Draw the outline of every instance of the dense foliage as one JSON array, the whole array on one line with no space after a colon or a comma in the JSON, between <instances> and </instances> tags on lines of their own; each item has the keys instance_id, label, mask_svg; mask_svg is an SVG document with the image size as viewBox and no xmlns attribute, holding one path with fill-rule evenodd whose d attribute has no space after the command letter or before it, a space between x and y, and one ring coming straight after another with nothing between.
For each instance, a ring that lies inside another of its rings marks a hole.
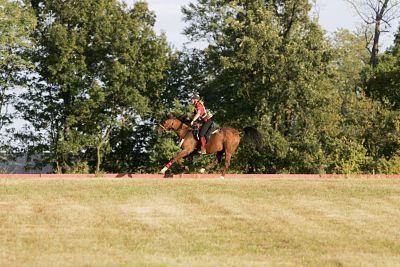
<instances>
[{"instance_id":1,"label":"dense foliage","mask_svg":"<svg viewBox=\"0 0 400 267\"><path fill-rule=\"evenodd\" d=\"M19 108L25 119L30 123L31 131L25 133L23 137L28 142L28 150L31 155L48 151L48 162L54 164L56 172L93 171L99 172L105 155L119 149L123 142L109 143L116 135L122 136L127 130L132 134L137 126L137 121L152 118L151 114L160 102L160 93L163 89L164 72L168 64L169 49L164 36L157 36L152 29L155 22L154 14L149 10L146 3L138 3L131 9L116 1L103 0L65 1L60 0L50 1L31 0L32 5L37 17L37 26L33 34L38 44L31 58L37 67L35 76L32 80L32 84L22 98ZM131 151L121 150L125 154Z\"/></svg>"},{"instance_id":2,"label":"dense foliage","mask_svg":"<svg viewBox=\"0 0 400 267\"><path fill-rule=\"evenodd\" d=\"M265 145L263 149L255 151L253 147L242 144L232 162L232 171L263 173L349 173L400 172L400 120L399 113L400 27L392 48L379 55L377 67L371 68L368 63L369 57L364 38L343 30L328 38L315 19L310 16L312 5L308 0L233 1L219 0L198 0L183 8L186 24L185 34L193 41L207 42L207 47L173 51L168 47L166 37L155 33L153 28L156 18L145 2L137 2L131 9L116 0L84 0L80 1L34 0L25 3L2 0L1 5L14 5L27 14L35 14L36 21L18 19L23 13L14 17L15 21L1 26L1 31L8 32L12 27L31 34L25 49L6 50L2 44L1 61L13 54L6 51L26 51L21 66L2 73L2 92L5 82L27 70L20 81L6 86L26 86L19 96L18 113L28 125L13 136L30 155L42 155L35 165L52 164L55 172L157 172L179 149L173 134L157 135L154 129L168 110L178 115L187 115L192 113L187 101L192 93L199 93L213 112L218 125L228 125L241 129L247 126L255 126L262 132ZM189 158L193 167L203 165L209 158ZM25 44L16 39L6 43Z\"/></svg>"},{"instance_id":3,"label":"dense foliage","mask_svg":"<svg viewBox=\"0 0 400 267\"><path fill-rule=\"evenodd\" d=\"M29 7L21 3L7 0L0 0L0 135L0 150L3 152L8 151L13 140L13 122L18 118L15 113L13 106L17 100L19 89L27 84L27 74L32 71L33 65L31 61L27 58L27 54L33 47L33 41L29 36L35 26L35 18ZM0 155L0 160L3 158Z\"/></svg>"}]
</instances>

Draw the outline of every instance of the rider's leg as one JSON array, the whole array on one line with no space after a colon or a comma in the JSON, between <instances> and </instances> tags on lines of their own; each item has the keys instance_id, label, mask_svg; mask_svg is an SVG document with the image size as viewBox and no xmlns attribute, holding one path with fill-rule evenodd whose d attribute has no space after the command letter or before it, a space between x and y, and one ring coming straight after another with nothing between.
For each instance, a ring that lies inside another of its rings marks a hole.
<instances>
[{"instance_id":1,"label":"rider's leg","mask_svg":"<svg viewBox=\"0 0 400 267\"><path fill-rule=\"evenodd\" d=\"M206 141L204 136L202 136L200 137L201 147L201 154L206 154L205 145Z\"/></svg>"},{"instance_id":2,"label":"rider's leg","mask_svg":"<svg viewBox=\"0 0 400 267\"><path fill-rule=\"evenodd\" d=\"M205 136L212 122L213 121L209 120L203 124L201 128L199 133L201 145L201 154L206 154L205 145L206 141Z\"/></svg>"}]
</instances>

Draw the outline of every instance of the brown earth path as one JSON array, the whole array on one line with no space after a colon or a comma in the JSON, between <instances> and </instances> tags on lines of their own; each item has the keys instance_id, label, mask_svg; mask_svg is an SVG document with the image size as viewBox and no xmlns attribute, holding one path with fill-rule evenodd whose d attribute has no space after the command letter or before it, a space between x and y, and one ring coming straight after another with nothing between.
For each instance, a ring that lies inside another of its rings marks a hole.
<instances>
[{"instance_id":1,"label":"brown earth path","mask_svg":"<svg viewBox=\"0 0 400 267\"><path fill-rule=\"evenodd\" d=\"M176 174L172 176L165 176L161 174L136 174L124 173L116 174L108 173L99 175L93 174L0 174L0 179L82 179L95 178L126 179L161 179L165 178L182 179L219 179L221 174ZM348 179L352 178L371 179L400 179L400 174L347 174L227 174L225 179L275 179L298 180L315 180L338 179Z\"/></svg>"}]
</instances>

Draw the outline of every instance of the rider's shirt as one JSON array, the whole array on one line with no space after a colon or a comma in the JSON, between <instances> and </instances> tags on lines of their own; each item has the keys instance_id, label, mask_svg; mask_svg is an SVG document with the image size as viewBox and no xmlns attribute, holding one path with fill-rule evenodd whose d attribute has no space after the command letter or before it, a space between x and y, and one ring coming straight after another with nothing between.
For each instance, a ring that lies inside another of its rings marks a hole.
<instances>
[{"instance_id":1,"label":"rider's shirt","mask_svg":"<svg viewBox=\"0 0 400 267\"><path fill-rule=\"evenodd\" d=\"M203 123L207 122L208 120L207 113L205 108L203 104L199 101L195 104L196 113L198 113L200 110L200 118L201 118Z\"/></svg>"}]
</instances>

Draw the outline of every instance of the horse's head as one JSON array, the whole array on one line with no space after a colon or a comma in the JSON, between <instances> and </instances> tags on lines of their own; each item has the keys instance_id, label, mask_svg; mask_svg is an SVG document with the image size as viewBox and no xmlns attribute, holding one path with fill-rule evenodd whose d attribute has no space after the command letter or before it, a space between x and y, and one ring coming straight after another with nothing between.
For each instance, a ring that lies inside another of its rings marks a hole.
<instances>
[{"instance_id":1,"label":"horse's head","mask_svg":"<svg viewBox=\"0 0 400 267\"><path fill-rule=\"evenodd\" d=\"M178 119L171 116L170 116L166 119L162 121L164 122L160 123L160 127L158 127L158 133L162 133L164 131L172 130L176 130L182 126L182 122Z\"/></svg>"}]
</instances>

